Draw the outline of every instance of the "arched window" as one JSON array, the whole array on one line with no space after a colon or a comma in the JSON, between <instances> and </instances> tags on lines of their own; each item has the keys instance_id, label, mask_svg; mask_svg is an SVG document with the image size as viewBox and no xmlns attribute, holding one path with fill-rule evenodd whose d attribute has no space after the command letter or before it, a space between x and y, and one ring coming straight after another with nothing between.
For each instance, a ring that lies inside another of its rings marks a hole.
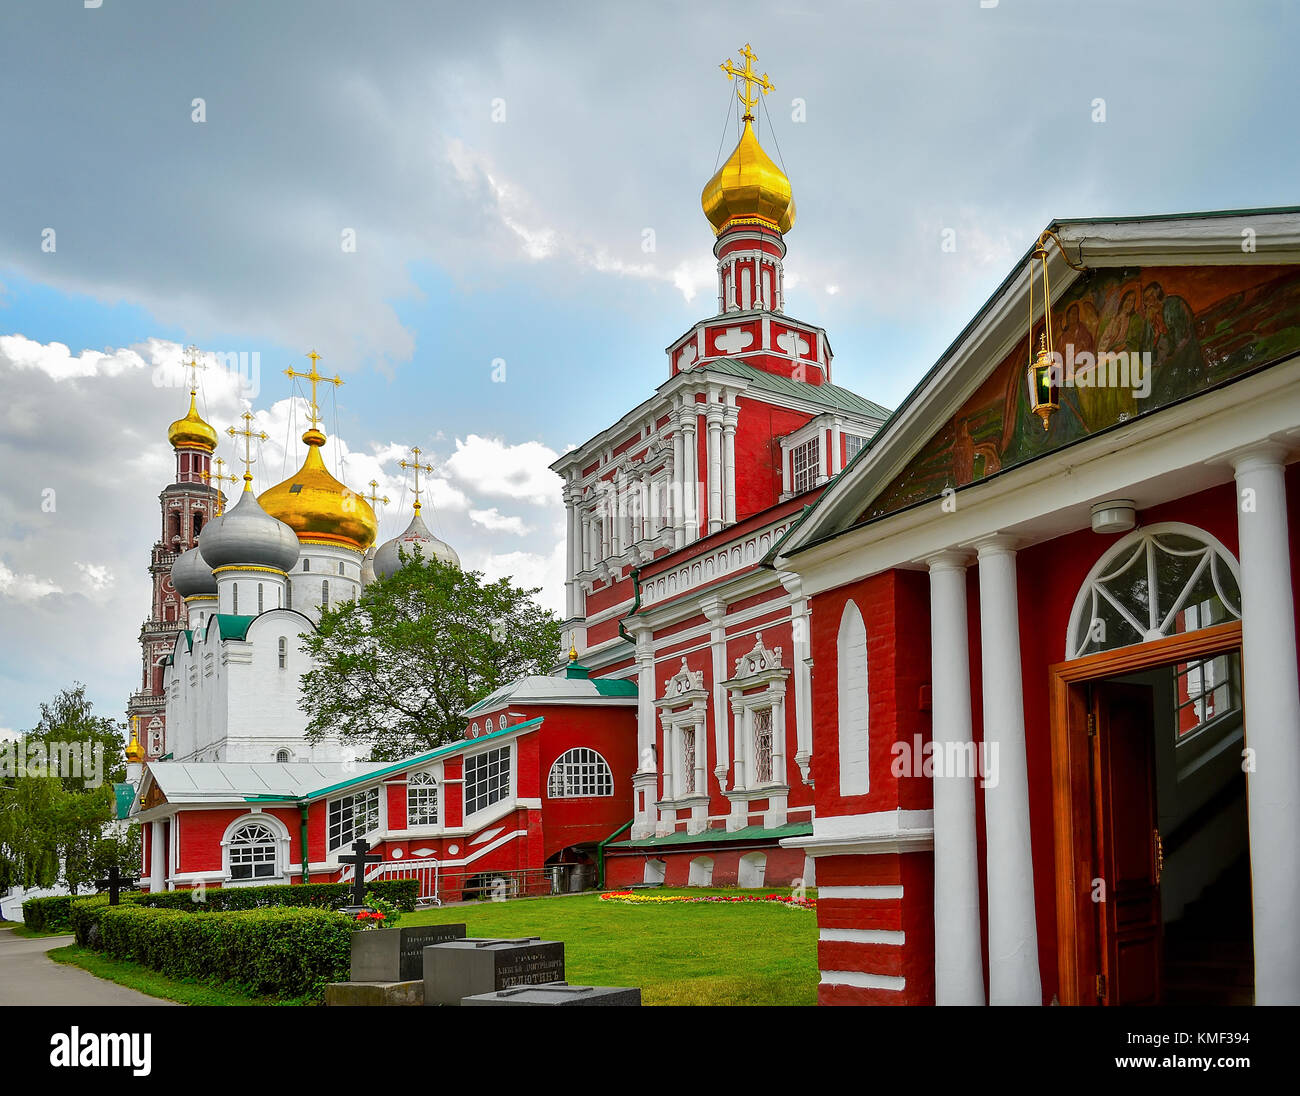
<instances>
[{"instance_id":1,"label":"arched window","mask_svg":"<svg viewBox=\"0 0 1300 1096\"><path fill-rule=\"evenodd\" d=\"M837 639L837 669L839 780L839 795L866 795L869 790L869 740L868 677L866 632L862 615L854 601L849 600L843 609Z\"/></svg>"},{"instance_id":2,"label":"arched window","mask_svg":"<svg viewBox=\"0 0 1300 1096\"><path fill-rule=\"evenodd\" d=\"M304 557L302 561L302 569L304 573L310 572L310 558Z\"/></svg>"},{"instance_id":3,"label":"arched window","mask_svg":"<svg viewBox=\"0 0 1300 1096\"><path fill-rule=\"evenodd\" d=\"M278 641L278 669L283 670L287 668L287 637L280 637Z\"/></svg>"},{"instance_id":4,"label":"arched window","mask_svg":"<svg viewBox=\"0 0 1300 1096\"><path fill-rule=\"evenodd\" d=\"M193 515L193 524L192 522L193 537L197 538L201 530L203 522L203 515L199 512L195 512Z\"/></svg>"},{"instance_id":5,"label":"arched window","mask_svg":"<svg viewBox=\"0 0 1300 1096\"><path fill-rule=\"evenodd\" d=\"M588 748L575 748L567 751L558 758L552 766L548 780L548 796L552 798L563 798L609 796L614 795L614 783L610 767L600 754Z\"/></svg>"},{"instance_id":6,"label":"arched window","mask_svg":"<svg viewBox=\"0 0 1300 1096\"><path fill-rule=\"evenodd\" d=\"M490 734L494 733L494 723L492 718L489 718L486 722L486 728L485 733L490 735Z\"/></svg>"},{"instance_id":7,"label":"arched window","mask_svg":"<svg viewBox=\"0 0 1300 1096\"><path fill-rule=\"evenodd\" d=\"M1174 523L1162 523L1136 530L1112 546L1090 571L1079 592L1072 611L1066 645L1068 659L1211 627L1241 617L1238 563L1216 539L1195 527Z\"/></svg>"},{"instance_id":8,"label":"arched window","mask_svg":"<svg viewBox=\"0 0 1300 1096\"><path fill-rule=\"evenodd\" d=\"M713 857L701 856L690 860L687 886L709 887L712 883L714 864Z\"/></svg>"},{"instance_id":9,"label":"arched window","mask_svg":"<svg viewBox=\"0 0 1300 1096\"><path fill-rule=\"evenodd\" d=\"M766 862L766 854L762 852L751 852L741 856L738 867L737 886L743 888L759 888L764 887Z\"/></svg>"},{"instance_id":10,"label":"arched window","mask_svg":"<svg viewBox=\"0 0 1300 1096\"><path fill-rule=\"evenodd\" d=\"M432 773L425 771L412 773L408 779L407 792L407 827L414 826L438 825L438 788Z\"/></svg>"},{"instance_id":11,"label":"arched window","mask_svg":"<svg viewBox=\"0 0 1300 1096\"><path fill-rule=\"evenodd\" d=\"M321 603L321 607L323 610L329 608L329 583L327 579L322 581Z\"/></svg>"},{"instance_id":12,"label":"arched window","mask_svg":"<svg viewBox=\"0 0 1300 1096\"><path fill-rule=\"evenodd\" d=\"M288 749L281 749L277 752L276 759L277 763L287 763L290 761L291 757L290 753Z\"/></svg>"},{"instance_id":13,"label":"arched window","mask_svg":"<svg viewBox=\"0 0 1300 1096\"><path fill-rule=\"evenodd\" d=\"M257 583L257 608L260 615L264 610L264 585L261 583Z\"/></svg>"},{"instance_id":14,"label":"arched window","mask_svg":"<svg viewBox=\"0 0 1300 1096\"><path fill-rule=\"evenodd\" d=\"M238 614L238 583L232 583L232 614Z\"/></svg>"},{"instance_id":15,"label":"arched window","mask_svg":"<svg viewBox=\"0 0 1300 1096\"><path fill-rule=\"evenodd\" d=\"M338 573L341 577L345 574L344 563L340 561L338 564Z\"/></svg>"},{"instance_id":16,"label":"arched window","mask_svg":"<svg viewBox=\"0 0 1300 1096\"><path fill-rule=\"evenodd\" d=\"M292 592L293 586L292 582L287 582L285 590L285 607L292 610Z\"/></svg>"},{"instance_id":17,"label":"arched window","mask_svg":"<svg viewBox=\"0 0 1300 1096\"><path fill-rule=\"evenodd\" d=\"M231 880L248 880L270 878L277 876L277 843L275 835L266 824L249 822L237 829L230 839L229 850L230 876Z\"/></svg>"}]
</instances>

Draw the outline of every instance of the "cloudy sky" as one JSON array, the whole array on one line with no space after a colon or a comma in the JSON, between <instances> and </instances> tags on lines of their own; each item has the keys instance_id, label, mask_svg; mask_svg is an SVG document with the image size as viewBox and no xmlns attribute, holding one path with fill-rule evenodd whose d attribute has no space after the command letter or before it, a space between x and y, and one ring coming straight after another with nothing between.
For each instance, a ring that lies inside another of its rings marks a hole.
<instances>
[{"instance_id":1,"label":"cloudy sky","mask_svg":"<svg viewBox=\"0 0 1300 1096\"><path fill-rule=\"evenodd\" d=\"M223 430L248 406L269 435L255 468L260 488L286 477L300 462L303 409L283 372L315 347L347 383L324 398L331 464L358 488L375 478L394 503L382 511L383 538L405 527L411 500L396 462L414 444L434 463L431 524L474 568L542 587L546 604L561 607L562 508L549 461L610 423L667 377L663 347L713 308L711 238L698 193L735 136L721 63L749 41L775 85L759 134L790 175L800 211L787 258L788 311L829 329L838 382L894 407L1051 219L1293 204L1300 156L1293 132L1295 5L1282 2L943 0L838 3L417 3L89 0L36 4L0 0L0 710L0 731L32 726L40 701L81 679L101 713L119 715L139 680L138 628L149 607L148 553L159 532L157 495L173 468L164 429L186 406L174 367L185 344L247 359L252 386L214 368L203 374L203 412Z\"/></svg>"}]
</instances>

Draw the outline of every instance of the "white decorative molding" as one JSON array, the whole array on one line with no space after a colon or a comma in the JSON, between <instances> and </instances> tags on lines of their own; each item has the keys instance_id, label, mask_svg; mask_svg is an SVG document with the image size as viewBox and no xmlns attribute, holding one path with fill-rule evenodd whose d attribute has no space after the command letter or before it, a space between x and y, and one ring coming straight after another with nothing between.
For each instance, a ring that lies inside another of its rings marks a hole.
<instances>
[{"instance_id":1,"label":"white decorative molding","mask_svg":"<svg viewBox=\"0 0 1300 1096\"><path fill-rule=\"evenodd\" d=\"M697 670L693 671L688 668L687 660L684 656L681 660L681 670L666 682L664 696L659 702L661 706L665 706L673 700L681 697L685 694L699 690L703 690L703 670Z\"/></svg>"},{"instance_id":2,"label":"white decorative molding","mask_svg":"<svg viewBox=\"0 0 1300 1096\"><path fill-rule=\"evenodd\" d=\"M795 518L791 516L769 526L754 531L746 536L717 549L703 554L645 580L642 585L642 606L646 607L677 596L694 588L711 582L757 564L793 523Z\"/></svg>"},{"instance_id":3,"label":"white decorative molding","mask_svg":"<svg viewBox=\"0 0 1300 1096\"><path fill-rule=\"evenodd\" d=\"M782 648L768 649L763 643L761 630L756 634L754 647L746 654L736 659L733 681L765 675L767 671L784 669L781 664Z\"/></svg>"}]
</instances>

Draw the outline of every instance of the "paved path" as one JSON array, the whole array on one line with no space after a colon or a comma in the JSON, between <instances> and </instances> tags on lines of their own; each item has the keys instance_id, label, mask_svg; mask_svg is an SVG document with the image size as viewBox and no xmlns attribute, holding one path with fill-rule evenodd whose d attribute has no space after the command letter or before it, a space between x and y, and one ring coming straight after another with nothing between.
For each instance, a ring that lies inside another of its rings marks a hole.
<instances>
[{"instance_id":1,"label":"paved path","mask_svg":"<svg viewBox=\"0 0 1300 1096\"><path fill-rule=\"evenodd\" d=\"M76 967L54 962L45 955L46 951L73 943L73 936L30 938L18 936L8 928L0 927L0 1005L111 1005L115 1006L172 1005L177 1003L150 996L92 975Z\"/></svg>"}]
</instances>

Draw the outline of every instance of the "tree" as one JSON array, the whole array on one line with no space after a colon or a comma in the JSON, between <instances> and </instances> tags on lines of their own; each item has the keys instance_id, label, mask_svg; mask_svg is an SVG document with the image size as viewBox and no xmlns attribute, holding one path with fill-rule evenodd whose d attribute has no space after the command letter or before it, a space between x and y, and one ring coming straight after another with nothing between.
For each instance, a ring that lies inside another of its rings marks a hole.
<instances>
[{"instance_id":1,"label":"tree","mask_svg":"<svg viewBox=\"0 0 1300 1096\"><path fill-rule=\"evenodd\" d=\"M410 558L403 552L404 567L365 588L357 601L346 601L322 614L317 630L303 637L314 667L303 676L300 705L309 717L307 740L338 736L342 741L370 745L373 760L403 758L459 738L463 729L460 712L519 675L550 672L560 658L560 621L532 599L538 590L517 588L507 579L487 583L480 572L466 571L418 553Z\"/></svg>"},{"instance_id":2,"label":"tree","mask_svg":"<svg viewBox=\"0 0 1300 1096\"><path fill-rule=\"evenodd\" d=\"M0 770L0 887L49 887L62 880L74 892L99 878L98 869L122 854L119 837L105 835L105 827L115 816L115 798L112 785L125 779L125 756L121 725L109 718L96 716L79 682L42 707L39 725L14 743L0 746L4 760Z\"/></svg>"}]
</instances>

